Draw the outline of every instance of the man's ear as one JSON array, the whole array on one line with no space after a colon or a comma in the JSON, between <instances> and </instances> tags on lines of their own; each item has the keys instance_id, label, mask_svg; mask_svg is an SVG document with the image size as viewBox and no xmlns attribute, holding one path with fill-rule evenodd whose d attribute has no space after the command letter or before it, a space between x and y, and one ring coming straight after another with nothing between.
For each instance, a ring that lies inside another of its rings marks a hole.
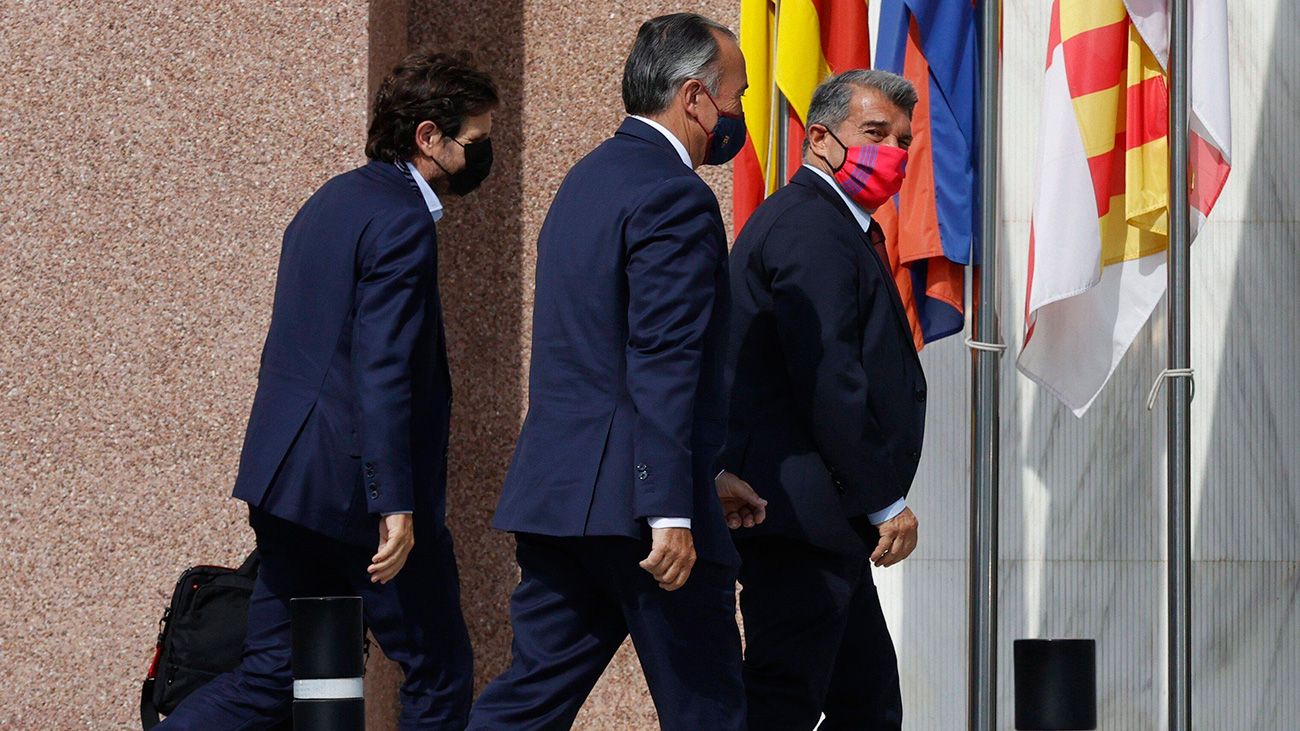
<instances>
[{"instance_id":1,"label":"man's ear","mask_svg":"<svg viewBox=\"0 0 1300 731\"><path fill-rule=\"evenodd\" d=\"M425 120L418 125L415 131L415 138L417 149L424 155L432 158L434 149L442 139L442 134L436 123L429 120Z\"/></svg>"},{"instance_id":2,"label":"man's ear","mask_svg":"<svg viewBox=\"0 0 1300 731\"><path fill-rule=\"evenodd\" d=\"M689 79L683 85L681 91L685 109L693 113L701 102L701 96L703 88L702 84L696 79Z\"/></svg>"},{"instance_id":3,"label":"man's ear","mask_svg":"<svg viewBox=\"0 0 1300 731\"><path fill-rule=\"evenodd\" d=\"M809 125L806 131L806 136L809 143L809 149L819 157L826 158L826 141L829 137L826 128L819 124Z\"/></svg>"}]
</instances>

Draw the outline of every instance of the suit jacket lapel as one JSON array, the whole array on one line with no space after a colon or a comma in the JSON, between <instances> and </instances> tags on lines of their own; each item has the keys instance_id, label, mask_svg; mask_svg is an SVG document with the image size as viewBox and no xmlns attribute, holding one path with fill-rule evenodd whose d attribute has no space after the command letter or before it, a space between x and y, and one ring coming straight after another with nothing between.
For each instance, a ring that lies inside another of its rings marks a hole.
<instances>
[{"instance_id":1,"label":"suit jacket lapel","mask_svg":"<svg viewBox=\"0 0 1300 731\"><path fill-rule=\"evenodd\" d=\"M891 269L886 261L882 261L868 232L862 231L857 220L838 193L830 188L822 178L814 173L801 167L790 182L809 187L834 206L848 222L868 250L871 258L877 265L890 293L889 299L895 313L897 321L912 354L918 358L914 344L911 326Z\"/></svg>"}]
</instances>

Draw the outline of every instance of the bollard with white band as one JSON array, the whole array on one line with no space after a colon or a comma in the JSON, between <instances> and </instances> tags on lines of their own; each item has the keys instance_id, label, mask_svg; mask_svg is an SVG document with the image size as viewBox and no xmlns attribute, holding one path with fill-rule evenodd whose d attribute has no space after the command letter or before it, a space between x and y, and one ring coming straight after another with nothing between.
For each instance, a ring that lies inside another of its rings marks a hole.
<instances>
[{"instance_id":1,"label":"bollard with white band","mask_svg":"<svg viewBox=\"0 0 1300 731\"><path fill-rule=\"evenodd\" d=\"M365 731L364 694L364 628L361 597L292 598L291 609L293 695L293 728L321 731Z\"/></svg>"}]
</instances>

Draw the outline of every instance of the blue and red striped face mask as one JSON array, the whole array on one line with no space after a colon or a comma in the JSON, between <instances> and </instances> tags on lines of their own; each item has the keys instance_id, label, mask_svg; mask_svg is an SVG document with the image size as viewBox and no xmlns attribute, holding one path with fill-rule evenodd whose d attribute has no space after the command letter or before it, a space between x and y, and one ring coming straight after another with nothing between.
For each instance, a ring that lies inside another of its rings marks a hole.
<instances>
[{"instance_id":1,"label":"blue and red striped face mask","mask_svg":"<svg viewBox=\"0 0 1300 731\"><path fill-rule=\"evenodd\" d=\"M901 147L877 145L863 145L850 148L844 145L834 133L828 129L828 133L845 151L845 159L838 167L832 166L833 177L848 196L867 211L875 211L901 190L904 178L908 153ZM830 160L823 158L830 166Z\"/></svg>"}]
</instances>

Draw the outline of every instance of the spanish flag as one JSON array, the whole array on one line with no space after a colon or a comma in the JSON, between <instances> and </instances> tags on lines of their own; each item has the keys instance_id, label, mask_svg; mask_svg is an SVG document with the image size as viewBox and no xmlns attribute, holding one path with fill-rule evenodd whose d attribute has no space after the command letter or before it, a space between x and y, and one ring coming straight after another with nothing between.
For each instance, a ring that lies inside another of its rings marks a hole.
<instances>
[{"instance_id":1,"label":"spanish flag","mask_svg":"<svg viewBox=\"0 0 1300 731\"><path fill-rule=\"evenodd\" d=\"M880 13L876 67L899 74L911 81L919 97L912 119L913 142L909 150L907 176L900 194L873 215L884 230L896 283L907 309L916 347L962 331L964 327L964 267L977 257L978 206L976 167L978 154L980 82L978 40L974 3L963 0L885 0Z\"/></svg>"},{"instance_id":2,"label":"spanish flag","mask_svg":"<svg viewBox=\"0 0 1300 731\"><path fill-rule=\"evenodd\" d=\"M1016 363L1021 371L1050 391L1079 417L1090 407L1165 292L1169 186L1168 0L1055 0L1051 13L1038 166L1039 184L1032 222L1023 348ZM1190 198L1194 236L1215 204L1231 169L1226 0L1191 0L1191 69Z\"/></svg>"},{"instance_id":3,"label":"spanish flag","mask_svg":"<svg viewBox=\"0 0 1300 731\"><path fill-rule=\"evenodd\" d=\"M803 124L816 86L831 74L870 66L869 32L866 0L782 0L779 5L771 0L740 0L740 47L745 56L749 87L743 101L749 137L735 164L733 194L734 228L737 233L764 198L788 181L778 179L779 138L782 125L787 131L786 170L792 176L802 163ZM777 101L778 90L788 100L788 111L783 117Z\"/></svg>"}]
</instances>

